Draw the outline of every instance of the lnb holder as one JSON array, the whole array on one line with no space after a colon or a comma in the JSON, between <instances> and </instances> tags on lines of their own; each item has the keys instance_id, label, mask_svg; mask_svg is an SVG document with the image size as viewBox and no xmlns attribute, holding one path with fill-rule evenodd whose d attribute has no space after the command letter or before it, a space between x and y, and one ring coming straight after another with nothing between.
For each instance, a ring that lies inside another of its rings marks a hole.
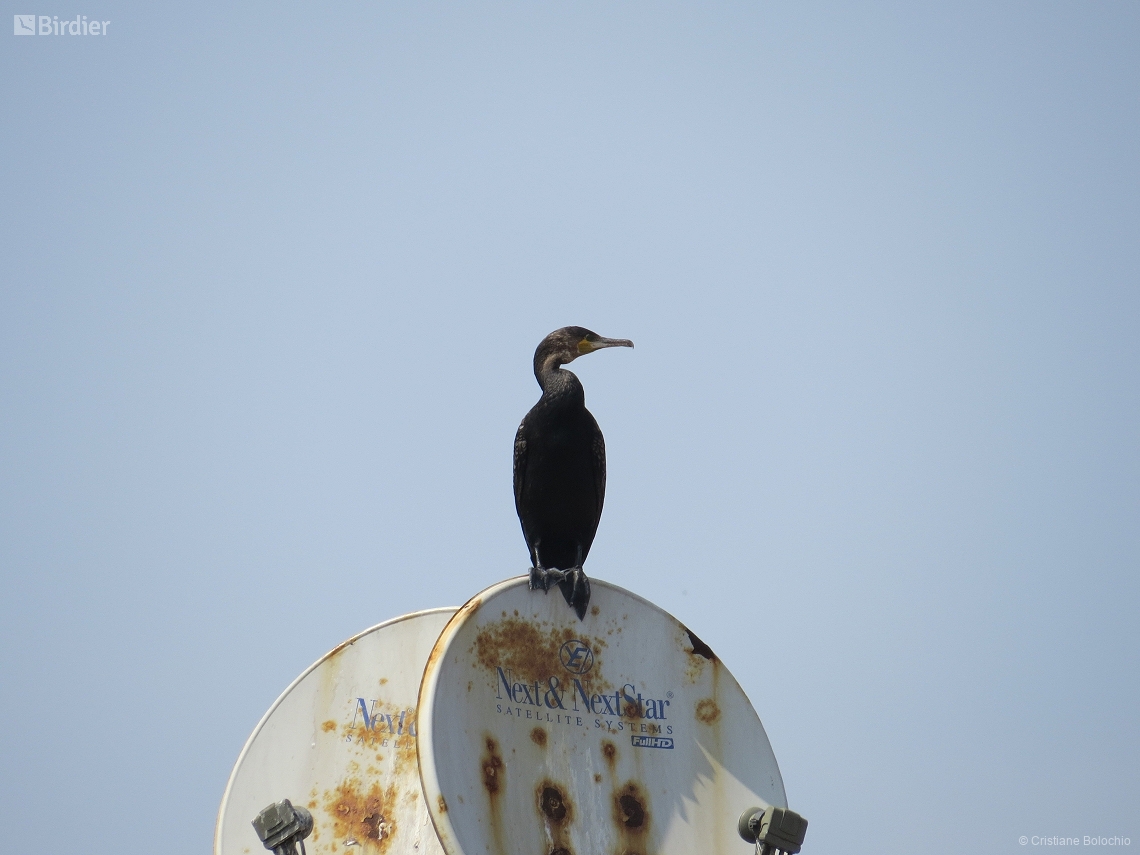
<instances>
[{"instance_id":1,"label":"lnb holder","mask_svg":"<svg viewBox=\"0 0 1140 855\"><path fill-rule=\"evenodd\" d=\"M298 846L301 855L305 855L304 839L313 831L313 818L309 811L302 807L294 807L289 799L265 807L251 823L265 848L279 855L298 855Z\"/></svg>"},{"instance_id":2,"label":"lnb holder","mask_svg":"<svg viewBox=\"0 0 1140 855\"><path fill-rule=\"evenodd\" d=\"M739 818L737 828L740 837L750 843L755 843L757 855L774 855L774 853L787 853L793 855L800 852L806 833L808 821L797 813L786 808L771 806L765 808L758 807L746 809Z\"/></svg>"}]
</instances>

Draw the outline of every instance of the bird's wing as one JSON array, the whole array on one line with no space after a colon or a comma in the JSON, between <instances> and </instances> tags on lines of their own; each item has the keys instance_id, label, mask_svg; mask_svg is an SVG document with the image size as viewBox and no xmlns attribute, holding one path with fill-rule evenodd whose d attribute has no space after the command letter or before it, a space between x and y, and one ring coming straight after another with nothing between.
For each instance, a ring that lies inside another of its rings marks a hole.
<instances>
[{"instance_id":1,"label":"bird's wing","mask_svg":"<svg viewBox=\"0 0 1140 855\"><path fill-rule=\"evenodd\" d=\"M521 423L515 437L513 457L513 484L516 507L516 511L521 514L521 501L525 480L527 457L527 445L524 435L524 427Z\"/></svg>"},{"instance_id":2,"label":"bird's wing","mask_svg":"<svg viewBox=\"0 0 1140 855\"><path fill-rule=\"evenodd\" d=\"M604 439L599 429L593 440L594 477L597 500L597 516L600 521L604 500L606 484L606 459Z\"/></svg>"}]
</instances>

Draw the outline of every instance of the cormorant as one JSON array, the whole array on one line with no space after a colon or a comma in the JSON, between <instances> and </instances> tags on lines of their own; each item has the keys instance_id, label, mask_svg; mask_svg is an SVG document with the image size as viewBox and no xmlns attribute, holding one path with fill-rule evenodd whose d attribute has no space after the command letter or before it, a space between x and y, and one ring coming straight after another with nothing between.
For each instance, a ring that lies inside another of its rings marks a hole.
<instances>
[{"instance_id":1,"label":"cormorant","mask_svg":"<svg viewBox=\"0 0 1140 855\"><path fill-rule=\"evenodd\" d=\"M604 348L619 346L634 347L630 340L604 338L583 327L570 326L552 332L537 346L533 362L534 372L543 396L521 421L514 443L514 489L516 508L531 556L530 588L548 591L551 581L557 581L567 601L583 619L590 599L589 583L582 568L594 538L603 508L606 476L605 448L601 430L585 406L583 386L575 374L561 367L582 355Z\"/></svg>"}]
</instances>

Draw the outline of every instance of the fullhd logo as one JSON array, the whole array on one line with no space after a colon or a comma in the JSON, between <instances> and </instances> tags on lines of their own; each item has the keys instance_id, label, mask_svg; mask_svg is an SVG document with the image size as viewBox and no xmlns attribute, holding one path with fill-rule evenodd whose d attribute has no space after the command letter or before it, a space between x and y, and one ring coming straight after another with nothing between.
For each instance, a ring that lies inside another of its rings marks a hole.
<instances>
[{"instance_id":1,"label":"fullhd logo","mask_svg":"<svg viewBox=\"0 0 1140 855\"><path fill-rule=\"evenodd\" d=\"M14 16L14 35L106 36L111 21L90 20L84 15L76 15L74 19L61 19L57 16L37 15L18 15Z\"/></svg>"}]
</instances>

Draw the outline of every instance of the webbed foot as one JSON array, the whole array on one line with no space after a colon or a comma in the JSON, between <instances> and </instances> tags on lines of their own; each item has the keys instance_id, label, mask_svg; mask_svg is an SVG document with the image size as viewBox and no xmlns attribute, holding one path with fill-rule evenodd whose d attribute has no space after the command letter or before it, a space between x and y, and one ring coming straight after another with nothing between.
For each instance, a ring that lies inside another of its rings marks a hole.
<instances>
[{"instance_id":1,"label":"webbed foot","mask_svg":"<svg viewBox=\"0 0 1140 855\"><path fill-rule=\"evenodd\" d=\"M529 580L528 585L530 590L541 590L545 592L549 591L550 580L549 576L545 569L537 566L532 566L529 571Z\"/></svg>"},{"instance_id":2,"label":"webbed foot","mask_svg":"<svg viewBox=\"0 0 1140 855\"><path fill-rule=\"evenodd\" d=\"M540 566L531 566L529 573L529 590L541 590L548 593L552 583L562 583L566 578L566 572L552 568L544 568Z\"/></svg>"}]
</instances>

